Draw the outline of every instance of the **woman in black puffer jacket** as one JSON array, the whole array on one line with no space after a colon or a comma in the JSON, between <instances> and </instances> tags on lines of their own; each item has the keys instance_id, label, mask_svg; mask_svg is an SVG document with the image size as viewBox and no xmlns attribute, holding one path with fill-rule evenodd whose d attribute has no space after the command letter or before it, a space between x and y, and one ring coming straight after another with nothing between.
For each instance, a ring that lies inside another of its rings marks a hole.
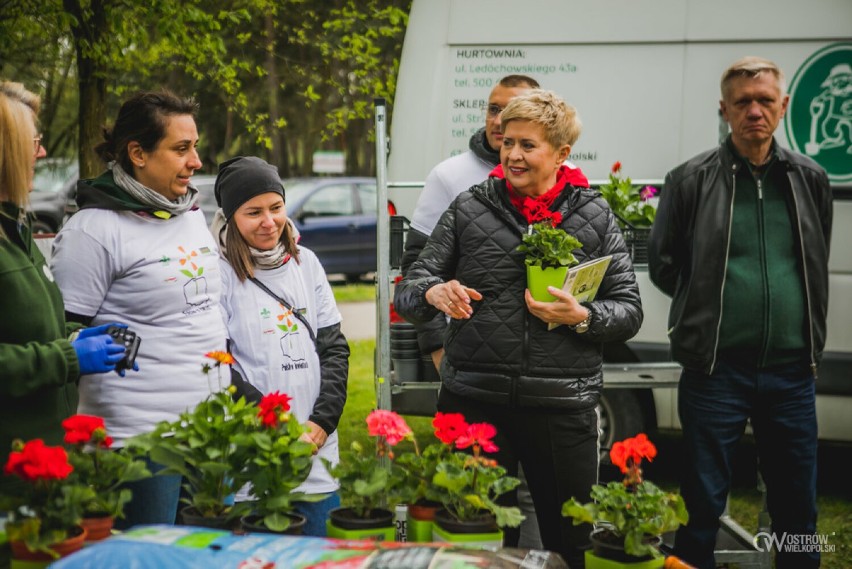
<instances>
[{"instance_id":1,"label":"woman in black puffer jacket","mask_svg":"<svg viewBox=\"0 0 852 569\"><path fill-rule=\"evenodd\" d=\"M630 257L608 205L596 191L574 188L566 182L563 164L580 132L580 122L575 110L550 91L535 90L511 100L501 116L504 135L500 164L485 182L460 195L443 215L419 257L395 291L395 310L411 321L427 321L440 311L452 318L445 340L439 411L463 413L469 423L487 422L497 426L498 462L514 475L520 461L529 483L545 548L561 553L571 567L583 567L583 549L587 548L589 526L572 526L572 521L561 516L561 504L572 496L586 502L598 471L598 417L595 409L602 389L602 342L629 340L638 330L642 321L641 303ZM524 254L516 249L530 224L547 220L578 238L583 245L575 254L580 262L609 255L613 257L595 301L581 304L562 290L550 289L558 299L553 303L536 302L526 290ZM548 332L548 322L565 324ZM506 545L513 545L513 536L507 532Z\"/></svg>"}]
</instances>

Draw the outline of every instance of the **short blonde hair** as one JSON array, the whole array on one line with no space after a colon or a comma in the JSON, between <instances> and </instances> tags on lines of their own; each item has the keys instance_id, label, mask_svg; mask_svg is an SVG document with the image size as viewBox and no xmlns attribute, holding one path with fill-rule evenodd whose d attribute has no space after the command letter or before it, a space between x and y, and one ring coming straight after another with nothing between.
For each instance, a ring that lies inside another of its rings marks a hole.
<instances>
[{"instance_id":1,"label":"short blonde hair","mask_svg":"<svg viewBox=\"0 0 852 569\"><path fill-rule=\"evenodd\" d=\"M7 82L0 82L0 198L12 202L22 208L26 206L29 195L30 169L32 165L33 149L33 140L37 134L36 119L40 104L40 97L25 89L21 83Z\"/></svg>"},{"instance_id":2,"label":"short blonde hair","mask_svg":"<svg viewBox=\"0 0 852 569\"><path fill-rule=\"evenodd\" d=\"M543 126L546 140L556 149L564 145L573 146L580 135L582 128L582 124L575 108L567 103L553 91L534 89L514 97L507 105L501 113L501 128L504 132L506 125L513 120L528 120Z\"/></svg>"},{"instance_id":3,"label":"short blonde hair","mask_svg":"<svg viewBox=\"0 0 852 569\"><path fill-rule=\"evenodd\" d=\"M777 81L782 94L786 93L786 86L784 73L775 63L767 59L755 56L746 56L736 61L724 71L721 78L720 87L722 98L724 99L728 97L731 81L735 78L740 77L757 78L762 72L767 72L773 75Z\"/></svg>"}]
</instances>

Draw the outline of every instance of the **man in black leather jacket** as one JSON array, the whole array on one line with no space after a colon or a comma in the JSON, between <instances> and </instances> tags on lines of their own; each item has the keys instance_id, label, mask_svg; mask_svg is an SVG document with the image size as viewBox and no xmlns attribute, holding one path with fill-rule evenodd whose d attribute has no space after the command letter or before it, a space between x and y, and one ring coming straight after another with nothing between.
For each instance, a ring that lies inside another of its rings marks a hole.
<instances>
[{"instance_id":1,"label":"man in black leather jacket","mask_svg":"<svg viewBox=\"0 0 852 569\"><path fill-rule=\"evenodd\" d=\"M751 56L735 62L722 76L720 109L731 128L730 137L717 148L695 157L668 173L649 243L649 268L652 281L673 299L668 319L673 357L685 367L679 385L679 412L687 454L681 486L691 520L676 533L676 554L700 569L714 569L714 545L729 489L732 455L749 419L754 431L774 535L813 535L816 530L816 470L817 430L815 404L815 377L825 340L832 197L826 173L811 159L779 147L772 135L785 112L790 97L783 92L784 76L773 62ZM819 567L819 552L793 552L782 546L777 553L777 567Z\"/></svg>"}]
</instances>

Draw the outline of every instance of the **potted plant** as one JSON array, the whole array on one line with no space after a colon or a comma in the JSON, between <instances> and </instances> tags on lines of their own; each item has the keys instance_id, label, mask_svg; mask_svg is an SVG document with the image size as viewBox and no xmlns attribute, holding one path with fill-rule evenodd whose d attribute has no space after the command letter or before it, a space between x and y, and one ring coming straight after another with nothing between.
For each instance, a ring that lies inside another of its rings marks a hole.
<instances>
[{"instance_id":1,"label":"potted plant","mask_svg":"<svg viewBox=\"0 0 852 569\"><path fill-rule=\"evenodd\" d=\"M499 527L517 527L524 518L517 507L502 507L495 501L499 496L516 488L520 480L506 475L506 471L493 460L482 456L482 452L496 452L497 448L491 439L496 435L496 428L486 423L469 425L461 413L446 413L437 412L432 422L437 441L430 443L420 453L415 440L414 453L400 452L395 461L404 473L400 495L409 505L407 535L417 541L430 541L434 539L449 541L501 542L502 536ZM470 453L458 451L470 448Z\"/></svg>"},{"instance_id":2,"label":"potted plant","mask_svg":"<svg viewBox=\"0 0 852 569\"><path fill-rule=\"evenodd\" d=\"M110 450L113 440L107 433L104 421L101 417L77 414L61 422L65 432L64 442L69 446L68 459L74 470L68 478L94 490L92 499L85 504L85 512L81 524L87 531L87 541L98 541L104 539L110 535L114 519L123 517L124 506L132 497L131 489L121 487L127 483L136 481L152 476L143 461L135 459L122 449Z\"/></svg>"},{"instance_id":3,"label":"potted plant","mask_svg":"<svg viewBox=\"0 0 852 569\"><path fill-rule=\"evenodd\" d=\"M467 424L461 414L447 419L455 424L443 432L441 441L458 449L447 453L438 460L432 482L437 489L437 496L444 508L435 514L433 538L437 540L465 542L469 545L477 545L487 547L499 547L502 542L502 533L498 528L519 526L524 518L518 507L507 507L499 505L496 500L500 496L515 489L521 483L516 477L508 476L505 469L494 460L483 456L482 452L495 452L499 450L492 440L496 433L495 427L487 423ZM471 448L471 453L458 451Z\"/></svg>"},{"instance_id":4,"label":"potted plant","mask_svg":"<svg viewBox=\"0 0 852 569\"><path fill-rule=\"evenodd\" d=\"M214 366L218 372L218 389L192 409L181 413L177 420L159 422L152 432L128 440L128 446L145 453L155 462L165 466L158 474L180 474L186 481L185 488L189 497L182 500L189 505L180 511L185 524L222 528L229 528L237 518L248 510L248 504L233 504L233 497L246 481L242 473L249 450L245 445L234 444L238 435L253 430L252 424L258 409L243 398L233 399L234 386L222 390L220 365L231 365L234 361L230 354L223 352L211 352L205 355L216 362L213 366L204 363L201 370L207 375Z\"/></svg>"},{"instance_id":5,"label":"potted plant","mask_svg":"<svg viewBox=\"0 0 852 569\"><path fill-rule=\"evenodd\" d=\"M403 440L413 441L413 433L402 417L392 411L374 410L367 417L368 434L376 440L368 448L357 441L352 442L350 452L342 456L337 466L323 458L327 470L339 481L343 507L332 510L328 524L328 537L393 541L395 537L394 514L388 507L392 507L398 501L400 489L404 479L404 473L393 461L393 448Z\"/></svg>"},{"instance_id":6,"label":"potted plant","mask_svg":"<svg viewBox=\"0 0 852 569\"><path fill-rule=\"evenodd\" d=\"M274 392L264 396L260 401L250 429L234 436L235 445L246 449L243 469L239 476L250 484L254 501L249 503L252 512L241 520L243 528L249 531L300 534L305 522L305 517L293 511L292 505L293 501L315 501L323 498L322 494L309 494L295 491L309 475L316 446L302 438L307 428L300 424L290 412L290 397L284 393Z\"/></svg>"},{"instance_id":7,"label":"potted plant","mask_svg":"<svg viewBox=\"0 0 852 569\"><path fill-rule=\"evenodd\" d=\"M647 239L656 214L656 208L648 202L658 193L658 189L652 186L641 187L633 184L629 177L621 177L621 163L618 161L613 164L609 177L609 183L602 185L598 188L602 196L609 204L623 233L634 263L647 262Z\"/></svg>"},{"instance_id":8,"label":"potted plant","mask_svg":"<svg viewBox=\"0 0 852 569\"><path fill-rule=\"evenodd\" d=\"M573 256L573 251L582 247L582 243L562 229L554 226L554 220L547 220L529 225L529 232L522 237L522 242L518 250L526 254L525 260L527 276L527 286L534 299L545 302L551 302L556 299L547 290L547 286L562 287L570 267L578 263L577 259Z\"/></svg>"},{"instance_id":9,"label":"potted plant","mask_svg":"<svg viewBox=\"0 0 852 569\"><path fill-rule=\"evenodd\" d=\"M431 542L433 535L433 524L435 515L441 507L442 490L432 483L439 463L453 452L455 439L466 431L468 426L461 414L437 412L432 421L436 441L425 446L420 452L414 440L414 452L397 453L396 462L402 470L404 479L400 487L400 500L407 504L407 517L406 536L408 542Z\"/></svg>"},{"instance_id":10,"label":"potted plant","mask_svg":"<svg viewBox=\"0 0 852 569\"><path fill-rule=\"evenodd\" d=\"M623 481L612 481L605 486L593 485L591 493L592 503L580 504L573 497L563 504L563 516L574 518L574 524L588 523L597 525L591 536L594 550L586 553L588 569L595 569L595 559L610 559L626 563L642 563L641 568L663 567L663 559L658 547L663 533L673 531L689 520L683 498L677 493L665 492L649 481L643 480L640 465L643 458L651 461L656 455L656 449L645 434L641 433L636 436L614 444L610 452L611 461L626 475Z\"/></svg>"},{"instance_id":11,"label":"potted plant","mask_svg":"<svg viewBox=\"0 0 852 569\"><path fill-rule=\"evenodd\" d=\"M11 546L13 560L29 561L44 566L49 562L80 549L86 536L85 530L80 526L86 504L93 499L93 489L68 478L74 469L64 448L57 446L46 446L41 438L25 442L18 440L13 442L12 451L4 468L4 474L18 477L24 482L19 493L0 496L0 507L9 513L5 528Z\"/></svg>"}]
</instances>

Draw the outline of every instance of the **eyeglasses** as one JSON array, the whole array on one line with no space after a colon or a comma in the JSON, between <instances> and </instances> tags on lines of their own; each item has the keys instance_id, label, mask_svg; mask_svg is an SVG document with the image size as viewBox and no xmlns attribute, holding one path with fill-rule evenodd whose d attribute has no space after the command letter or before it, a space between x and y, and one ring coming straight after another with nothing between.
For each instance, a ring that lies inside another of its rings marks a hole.
<instances>
[{"instance_id":1,"label":"eyeglasses","mask_svg":"<svg viewBox=\"0 0 852 569\"><path fill-rule=\"evenodd\" d=\"M490 104L486 106L485 105L484 109L486 113L489 118L494 118L500 114L505 108L495 104Z\"/></svg>"},{"instance_id":2,"label":"eyeglasses","mask_svg":"<svg viewBox=\"0 0 852 569\"><path fill-rule=\"evenodd\" d=\"M41 146L42 138L43 140L43 134L39 134L33 138L34 148L34 153L38 153Z\"/></svg>"}]
</instances>

